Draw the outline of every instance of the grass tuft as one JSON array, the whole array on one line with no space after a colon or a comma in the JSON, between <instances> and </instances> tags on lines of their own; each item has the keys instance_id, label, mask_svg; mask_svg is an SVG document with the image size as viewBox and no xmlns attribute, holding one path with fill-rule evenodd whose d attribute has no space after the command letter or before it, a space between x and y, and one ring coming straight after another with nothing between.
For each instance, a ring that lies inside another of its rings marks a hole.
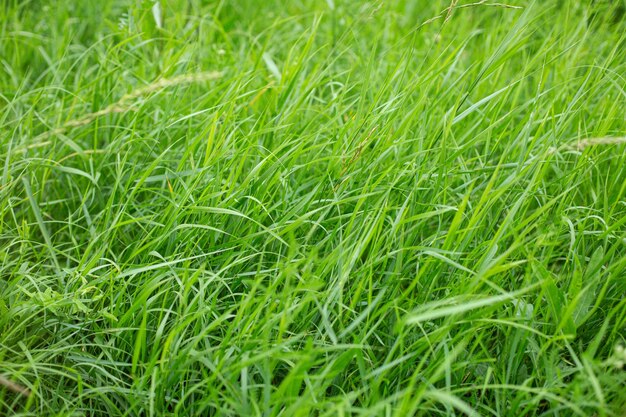
<instances>
[{"instance_id":1,"label":"grass tuft","mask_svg":"<svg viewBox=\"0 0 626 417\"><path fill-rule=\"evenodd\" d=\"M626 5L621 1L432 1L378 0L218 1L180 0L80 2L2 0L0 32L0 415L24 416L463 416L623 416L626 409L626 298Z\"/></svg>"}]
</instances>

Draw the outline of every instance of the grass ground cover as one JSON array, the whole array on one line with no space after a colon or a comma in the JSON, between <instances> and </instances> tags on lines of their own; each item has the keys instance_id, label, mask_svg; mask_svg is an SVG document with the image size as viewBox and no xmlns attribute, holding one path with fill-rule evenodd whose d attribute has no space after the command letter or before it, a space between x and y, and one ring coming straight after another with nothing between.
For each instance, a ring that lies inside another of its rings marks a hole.
<instances>
[{"instance_id":1,"label":"grass ground cover","mask_svg":"<svg viewBox=\"0 0 626 417\"><path fill-rule=\"evenodd\" d=\"M424 1L275 0L41 1L1 0L0 17L0 416L151 416L160 415L281 416L625 416L626 262L626 18L622 1Z\"/></svg>"}]
</instances>

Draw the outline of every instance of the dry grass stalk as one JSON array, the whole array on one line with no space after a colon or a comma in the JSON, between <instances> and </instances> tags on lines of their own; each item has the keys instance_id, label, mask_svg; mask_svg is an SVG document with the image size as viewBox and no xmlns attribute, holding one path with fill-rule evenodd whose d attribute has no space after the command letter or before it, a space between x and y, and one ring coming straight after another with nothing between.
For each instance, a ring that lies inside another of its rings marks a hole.
<instances>
[{"instance_id":1,"label":"dry grass stalk","mask_svg":"<svg viewBox=\"0 0 626 417\"><path fill-rule=\"evenodd\" d=\"M576 144L575 149L582 150L588 147L602 145L611 145L622 144L626 143L626 137L602 137L598 138L590 138L584 139L580 141Z\"/></svg>"},{"instance_id":2,"label":"dry grass stalk","mask_svg":"<svg viewBox=\"0 0 626 417\"><path fill-rule=\"evenodd\" d=\"M581 151L589 147L600 146L613 145L626 144L626 137L600 137L596 138L588 138L580 140L575 144L565 144L559 147L551 147L547 153L552 154L563 151L572 151L574 150Z\"/></svg>"},{"instance_id":3,"label":"dry grass stalk","mask_svg":"<svg viewBox=\"0 0 626 417\"><path fill-rule=\"evenodd\" d=\"M55 134L63 133L66 129L87 125L99 117L110 114L119 113L135 110L132 102L140 97L176 85L201 82L213 80L221 77L223 73L215 71L204 72L193 74L186 74L170 78L164 78L146 86L134 90L120 98L118 101L98 111L87 114L80 118L68 121L62 126L43 133L35 138L37 140L45 139Z\"/></svg>"},{"instance_id":4,"label":"dry grass stalk","mask_svg":"<svg viewBox=\"0 0 626 417\"><path fill-rule=\"evenodd\" d=\"M0 387L3 387L15 393L28 397L31 395L31 391L29 389L18 384L5 378L4 376L0 375Z\"/></svg>"},{"instance_id":5,"label":"dry grass stalk","mask_svg":"<svg viewBox=\"0 0 626 417\"><path fill-rule=\"evenodd\" d=\"M451 4L438 15L427 20L417 27L420 28L435 21L445 17L444 24L448 22L452 15L454 9L462 9L471 7L482 6L498 7L512 9L521 9L524 7L511 5L503 3L493 2L488 2L488 0L482 0L477 2L465 4L458 5L458 0L452 0Z\"/></svg>"}]
</instances>

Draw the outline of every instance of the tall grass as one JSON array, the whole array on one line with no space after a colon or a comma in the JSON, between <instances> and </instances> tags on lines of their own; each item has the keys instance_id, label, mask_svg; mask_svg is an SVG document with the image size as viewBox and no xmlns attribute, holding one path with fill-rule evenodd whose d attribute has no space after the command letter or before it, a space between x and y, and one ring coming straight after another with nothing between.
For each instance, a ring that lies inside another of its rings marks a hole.
<instances>
[{"instance_id":1,"label":"tall grass","mask_svg":"<svg viewBox=\"0 0 626 417\"><path fill-rule=\"evenodd\" d=\"M156 415L291 416L623 416L625 411L626 263L626 27L621 1L510 0L508 4L486 1L204 1L188 0L76 2L2 0L0 24L0 416L152 416Z\"/></svg>"}]
</instances>

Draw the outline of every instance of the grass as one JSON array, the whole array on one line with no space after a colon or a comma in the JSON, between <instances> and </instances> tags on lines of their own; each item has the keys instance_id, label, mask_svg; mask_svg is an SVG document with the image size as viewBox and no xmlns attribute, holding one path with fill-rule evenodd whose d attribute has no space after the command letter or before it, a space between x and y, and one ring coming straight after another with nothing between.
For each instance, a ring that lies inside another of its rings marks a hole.
<instances>
[{"instance_id":1,"label":"grass","mask_svg":"<svg viewBox=\"0 0 626 417\"><path fill-rule=\"evenodd\" d=\"M624 350L626 335L626 23L623 1L512 0L507 4L485 1L277 1L1 1L0 37L0 415L33 416L411 416L625 416L626 409Z\"/></svg>"}]
</instances>

